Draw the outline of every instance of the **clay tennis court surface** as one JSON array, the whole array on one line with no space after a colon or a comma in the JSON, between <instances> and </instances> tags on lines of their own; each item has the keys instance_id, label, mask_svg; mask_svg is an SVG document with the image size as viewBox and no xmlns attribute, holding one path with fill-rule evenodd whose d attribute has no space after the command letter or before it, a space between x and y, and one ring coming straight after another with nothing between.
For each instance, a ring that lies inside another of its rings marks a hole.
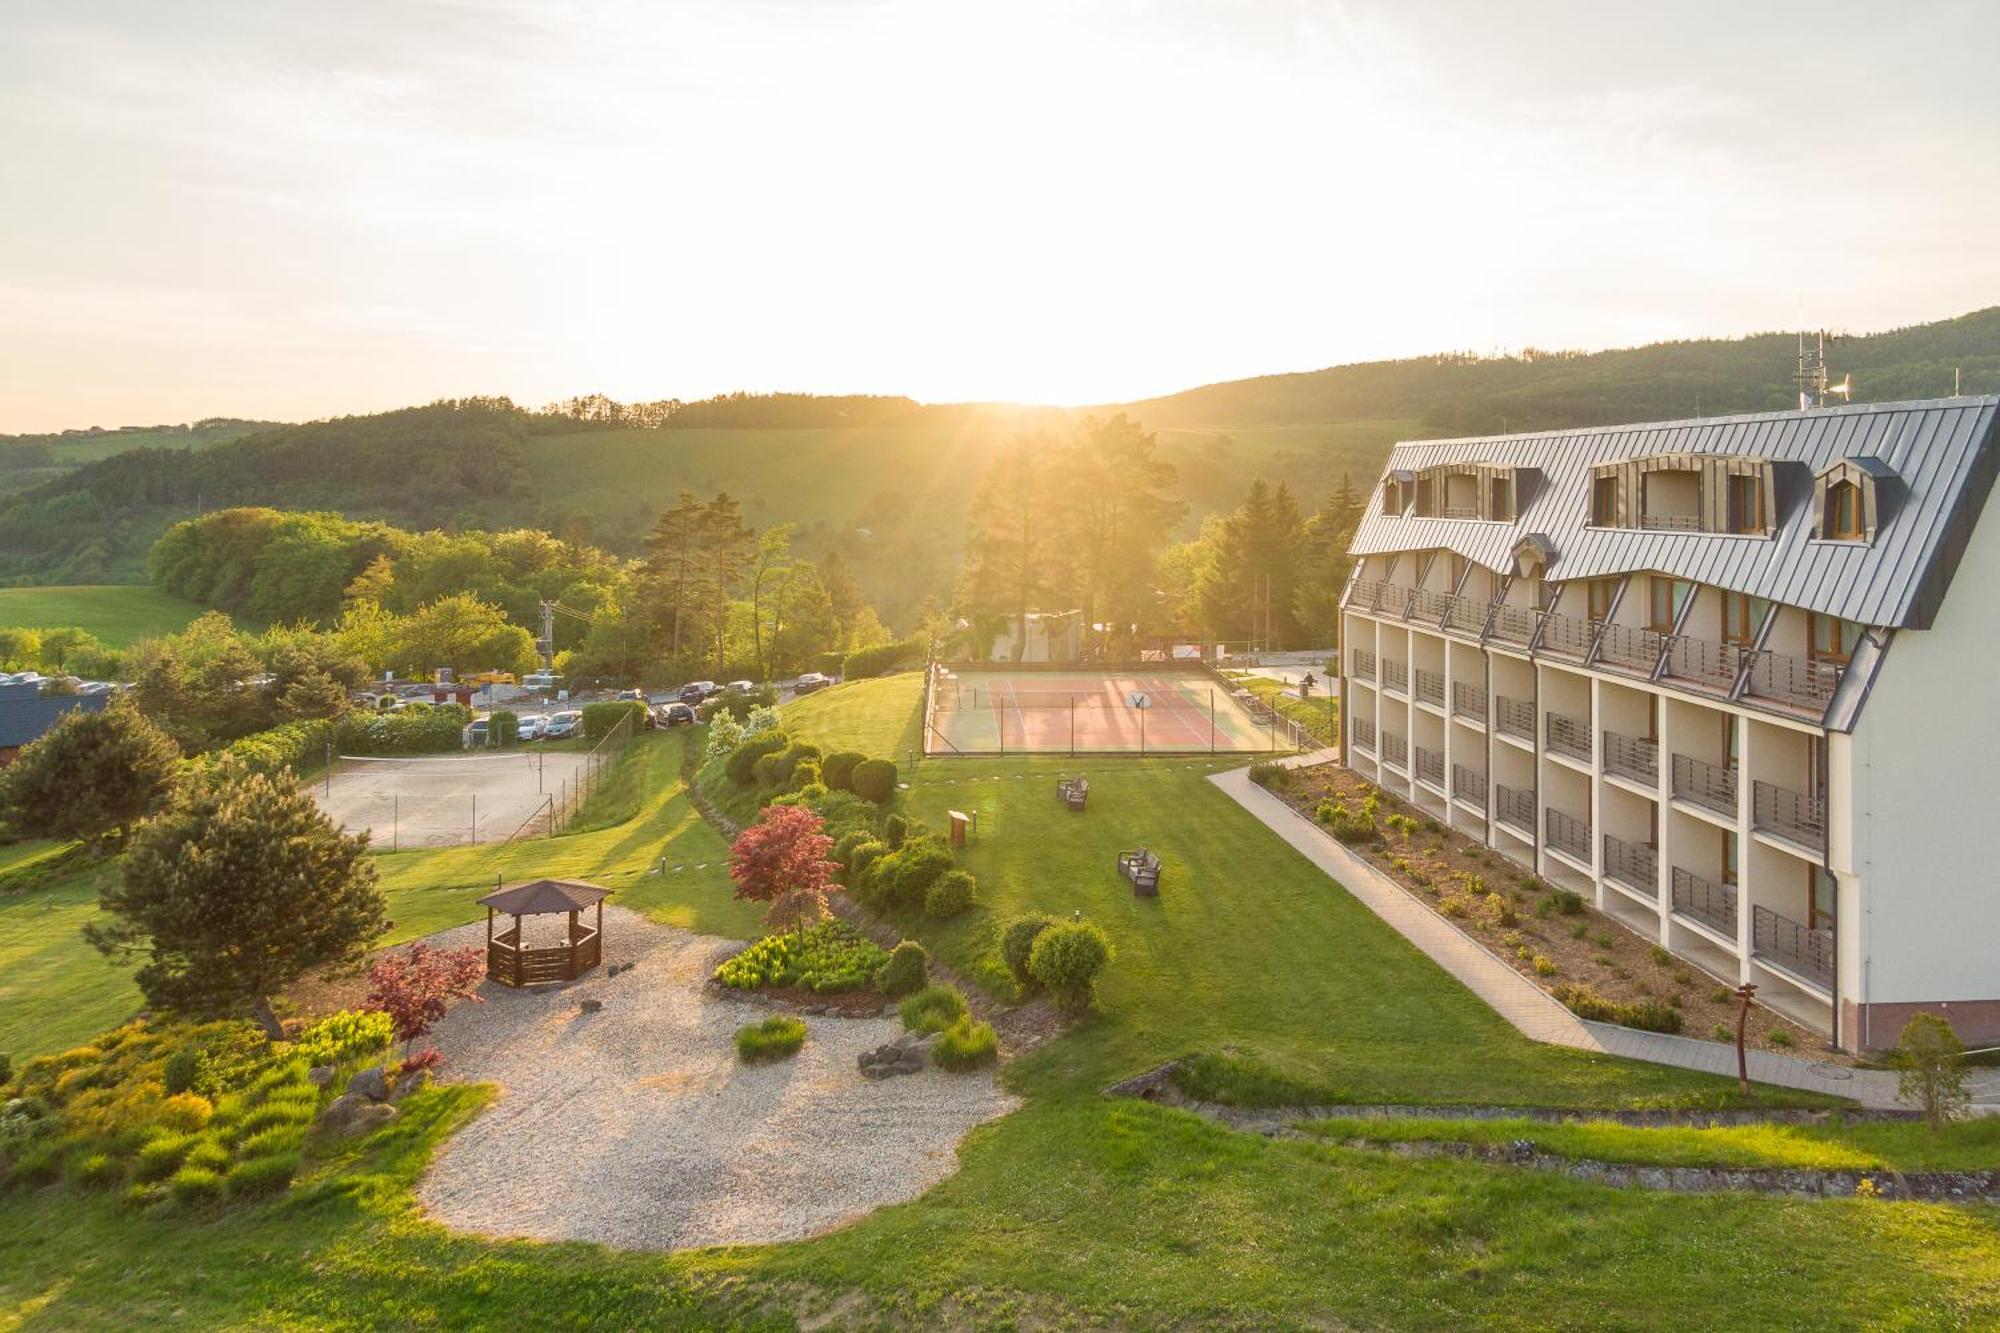
<instances>
[{"instance_id":1,"label":"clay tennis court surface","mask_svg":"<svg viewBox=\"0 0 2000 1333\"><path fill-rule=\"evenodd\" d=\"M1204 672L1174 670L1068 671L938 667L932 681L925 729L927 754L1166 754L1260 752L1289 747L1287 739L1253 717L1230 687Z\"/></svg>"}]
</instances>

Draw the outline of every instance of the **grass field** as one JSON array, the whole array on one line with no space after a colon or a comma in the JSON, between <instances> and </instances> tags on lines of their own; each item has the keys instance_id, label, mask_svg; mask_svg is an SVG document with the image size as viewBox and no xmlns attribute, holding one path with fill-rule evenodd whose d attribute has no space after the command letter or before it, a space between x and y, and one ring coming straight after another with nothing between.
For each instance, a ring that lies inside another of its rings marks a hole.
<instances>
[{"instance_id":1,"label":"grass field","mask_svg":"<svg viewBox=\"0 0 2000 1333\"><path fill-rule=\"evenodd\" d=\"M780 712L787 730L802 739L811 740L827 752L853 750L906 765L921 739L922 672L907 672L841 684L784 704Z\"/></svg>"},{"instance_id":2,"label":"grass field","mask_svg":"<svg viewBox=\"0 0 2000 1333\"><path fill-rule=\"evenodd\" d=\"M91 585L87 586L0 588L0 627L25 628L80 627L113 647L124 647L141 638L178 632L205 610L201 606L142 585Z\"/></svg>"},{"instance_id":3,"label":"grass field","mask_svg":"<svg viewBox=\"0 0 2000 1333\"><path fill-rule=\"evenodd\" d=\"M1303 700L1292 694L1278 681L1260 677L1245 677L1239 683L1280 714L1298 723L1323 745L1335 745L1338 734L1338 701L1319 691L1309 700Z\"/></svg>"}]
</instances>

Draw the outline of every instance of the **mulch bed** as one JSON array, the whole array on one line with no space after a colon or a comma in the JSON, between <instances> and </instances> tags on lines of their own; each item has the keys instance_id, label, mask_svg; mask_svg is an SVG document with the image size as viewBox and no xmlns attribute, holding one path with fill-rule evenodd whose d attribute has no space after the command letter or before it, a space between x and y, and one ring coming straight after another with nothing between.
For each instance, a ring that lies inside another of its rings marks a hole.
<instances>
[{"instance_id":1,"label":"mulch bed","mask_svg":"<svg viewBox=\"0 0 2000 1333\"><path fill-rule=\"evenodd\" d=\"M1575 916L1559 913L1554 888L1495 851L1447 828L1429 815L1334 763L1292 770L1290 783L1269 790L1310 818L1325 799L1359 813L1369 795L1377 798L1379 843L1347 845L1406 891L1428 904L1547 992L1560 983L1582 984L1606 999L1626 1003L1663 1000L1682 1013L1681 1035L1734 1042L1737 1003L1728 987L1588 904ZM1747 1026L1748 1045L1850 1064L1852 1058L1826 1049L1825 1039L1760 1005L1752 1005ZM1395 814L1417 820L1417 830L1407 834L1390 828L1385 820ZM1505 925L1496 892L1515 919ZM1538 959L1554 970L1537 970Z\"/></svg>"}]
</instances>

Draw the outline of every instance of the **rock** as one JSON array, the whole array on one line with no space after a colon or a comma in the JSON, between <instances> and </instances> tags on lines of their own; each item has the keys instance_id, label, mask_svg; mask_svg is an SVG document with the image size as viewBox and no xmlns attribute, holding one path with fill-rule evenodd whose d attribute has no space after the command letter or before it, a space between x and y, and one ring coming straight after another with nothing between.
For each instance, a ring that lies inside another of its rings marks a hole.
<instances>
[{"instance_id":1,"label":"rock","mask_svg":"<svg viewBox=\"0 0 2000 1333\"><path fill-rule=\"evenodd\" d=\"M432 1085L432 1077L429 1069L420 1069L400 1076L390 1094L390 1103L396 1103L417 1092L422 1091Z\"/></svg>"},{"instance_id":2,"label":"rock","mask_svg":"<svg viewBox=\"0 0 2000 1333\"><path fill-rule=\"evenodd\" d=\"M599 999L584 999L579 1002L581 1012L587 1014L599 1012L603 1007L603 1001Z\"/></svg>"},{"instance_id":3,"label":"rock","mask_svg":"<svg viewBox=\"0 0 2000 1333\"><path fill-rule=\"evenodd\" d=\"M825 1016L828 1012L828 1007L822 1004L820 1005L811 1005L806 1007L801 1011L808 1016Z\"/></svg>"},{"instance_id":4,"label":"rock","mask_svg":"<svg viewBox=\"0 0 2000 1333\"><path fill-rule=\"evenodd\" d=\"M393 1119L398 1113L395 1107L349 1091L337 1098L320 1114L317 1124L325 1132L336 1136L369 1131Z\"/></svg>"},{"instance_id":5,"label":"rock","mask_svg":"<svg viewBox=\"0 0 2000 1333\"><path fill-rule=\"evenodd\" d=\"M311 1068L308 1072L308 1080L312 1085L324 1087L332 1081L336 1072L335 1067L331 1065L323 1065Z\"/></svg>"},{"instance_id":6,"label":"rock","mask_svg":"<svg viewBox=\"0 0 2000 1333\"><path fill-rule=\"evenodd\" d=\"M386 1099L389 1090L385 1071L379 1066L372 1066L354 1075L348 1086L347 1095L362 1097L375 1102L380 1102Z\"/></svg>"}]
</instances>

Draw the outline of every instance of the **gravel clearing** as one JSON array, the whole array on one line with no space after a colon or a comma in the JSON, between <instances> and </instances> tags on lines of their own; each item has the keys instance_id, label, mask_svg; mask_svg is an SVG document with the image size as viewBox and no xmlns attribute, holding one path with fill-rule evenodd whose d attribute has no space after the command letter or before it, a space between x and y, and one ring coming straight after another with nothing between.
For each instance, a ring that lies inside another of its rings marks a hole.
<instances>
[{"instance_id":1,"label":"gravel clearing","mask_svg":"<svg viewBox=\"0 0 2000 1333\"><path fill-rule=\"evenodd\" d=\"M450 1080L501 1084L502 1096L443 1145L418 1190L423 1206L442 1225L489 1236L591 1241L624 1248L666 1249L793 1240L844 1225L881 1206L916 1197L956 1169L955 1147L966 1132L1020 1104L998 1088L992 1071L952 1075L936 1069L873 1083L860 1077L857 1055L902 1035L897 1018L806 1018L810 1036L797 1056L767 1065L743 1066L734 1054L734 1031L770 1011L704 990L713 967L741 944L656 925L627 910L606 908L604 966L573 985L523 992L482 982L486 1003L457 1005L433 1032ZM430 937L435 945L484 944L484 921ZM602 999L601 1012L581 1014L582 999ZM627 961L637 966L610 979L606 967Z\"/></svg>"}]
</instances>

